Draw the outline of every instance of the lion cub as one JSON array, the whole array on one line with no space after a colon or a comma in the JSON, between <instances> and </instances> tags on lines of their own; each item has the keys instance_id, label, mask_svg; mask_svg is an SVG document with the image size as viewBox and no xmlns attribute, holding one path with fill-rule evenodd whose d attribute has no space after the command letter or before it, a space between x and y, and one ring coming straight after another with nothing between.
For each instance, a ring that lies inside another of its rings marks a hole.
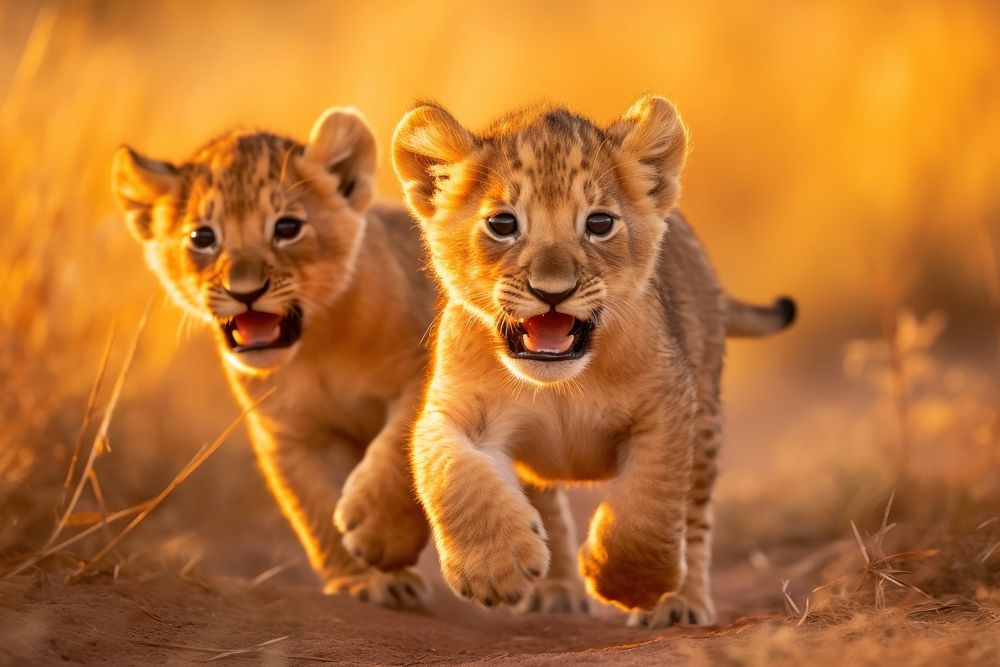
<instances>
[{"instance_id":1,"label":"lion cub","mask_svg":"<svg viewBox=\"0 0 1000 667\"><path fill-rule=\"evenodd\" d=\"M371 206L377 150L374 135L360 114L351 109L329 109L317 122L306 145L267 133L233 132L212 141L182 165L153 160L123 146L114 157L113 190L150 265L176 302L214 331L231 389L245 408L271 386L277 393L253 410L248 419L251 440L268 483L327 590L390 607L415 606L426 593L424 582L406 567L415 562L428 537L427 524L413 491L405 445L419 399L427 359L421 340L433 318L436 295L432 282L421 273L422 255L418 233L405 209Z\"/></svg>"},{"instance_id":2,"label":"lion cub","mask_svg":"<svg viewBox=\"0 0 1000 667\"><path fill-rule=\"evenodd\" d=\"M458 594L489 606L500 603L546 609L580 609L586 603L574 567L572 531L559 483L614 479L592 520L587 541L579 552L579 567L591 595L634 612L632 622L712 624L716 618L709 588L712 489L720 440L720 381L727 330L733 335L761 335L784 328L795 317L792 301L782 300L772 308L752 307L727 299L696 236L675 208L686 151L686 129L670 101L657 97L643 97L607 128L560 108L537 108L503 117L479 135L468 131L441 107L424 103L404 117L393 136L392 157L411 209L420 218L434 269L448 297L437 331L431 378L414 430L412 454L417 491L429 516L445 579Z\"/></svg>"}]
</instances>

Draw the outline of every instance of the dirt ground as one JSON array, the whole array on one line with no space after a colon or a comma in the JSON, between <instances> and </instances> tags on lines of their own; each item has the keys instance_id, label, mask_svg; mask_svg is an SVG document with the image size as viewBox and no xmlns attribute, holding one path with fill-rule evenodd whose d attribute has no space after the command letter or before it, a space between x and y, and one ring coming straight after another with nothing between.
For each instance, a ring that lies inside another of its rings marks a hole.
<instances>
[{"instance_id":1,"label":"dirt ground","mask_svg":"<svg viewBox=\"0 0 1000 667\"><path fill-rule=\"evenodd\" d=\"M664 633L625 628L623 623L594 618L568 618L555 615L534 615L517 618L502 612L486 614L453 604L438 591L437 600L424 613L396 613L340 598L329 598L310 588L263 585L253 589L243 582L215 578L196 582L165 575L147 582L99 580L71 587L27 577L0 586L0 616L10 660L34 664L58 664L63 662L152 664L196 662L233 650L249 648L278 639L261 650L234 655L232 659L295 664L323 661L351 664L398 664L459 663L477 660L543 664L559 657L568 662L614 658L617 665L641 655L679 656L677 642L702 633L672 631Z\"/></svg>"},{"instance_id":2,"label":"dirt ground","mask_svg":"<svg viewBox=\"0 0 1000 667\"><path fill-rule=\"evenodd\" d=\"M367 665L460 664L476 662L524 665L731 664L922 664L949 665L1000 664L1000 640L993 625L966 618L913 619L891 614L858 618L847 624L807 623L801 627L784 612L776 571L762 571L746 562L719 570L715 582L721 624L714 628L645 629L625 627L623 614L601 608L588 617L547 614L514 615L505 611L485 611L457 600L436 580L430 608L419 612L395 612L320 593L314 586L266 582L174 571L151 571L116 578L109 572L66 585L58 574L39 570L0 582L0 663L13 665L100 664L185 664L214 661L273 665L321 663ZM420 569L425 571L435 563L426 558Z\"/></svg>"},{"instance_id":3,"label":"dirt ground","mask_svg":"<svg viewBox=\"0 0 1000 667\"><path fill-rule=\"evenodd\" d=\"M217 514L199 529L204 557L184 562L195 549L164 543L134 542L124 550L117 569L111 563L96 575L68 582L70 569L58 561L0 581L0 664L184 664L214 659L269 664L341 663L346 664L459 664L478 661L523 664L581 663L630 664L638 660L681 661L700 652L707 639L721 647L747 629L747 624L786 619L777 571L756 568L745 560L722 566L715 581L721 626L713 629L681 628L655 630L626 627L626 614L599 605L589 616L552 614L514 614L505 610L486 610L457 599L441 580L433 548L427 547L417 568L433 589L427 609L411 613L386 610L344 598L324 595L297 551L296 543L262 489L252 489L241 513L232 507L225 522ZM273 563L276 546L279 554L290 554L292 566L259 584L251 573ZM574 490L574 509L580 522L588 515L600 491ZM248 536L246 526L252 522L258 530Z\"/></svg>"},{"instance_id":4,"label":"dirt ground","mask_svg":"<svg viewBox=\"0 0 1000 667\"><path fill-rule=\"evenodd\" d=\"M0 582L0 659L15 664L182 664L215 658L276 664L336 663L353 664L457 664L478 661L512 664L631 664L638 661L664 662L709 655L738 643L746 630L783 617L779 588L771 575L757 574L747 565L721 571L716 583L722 626L715 629L680 628L657 630L625 627L624 615L602 608L589 617L548 614L515 615L504 611L484 611L455 599L438 581L427 611L408 613L383 610L348 599L327 597L311 586L264 583L256 586L247 580L166 572L115 580L110 573L68 585L42 571ZM759 612L749 617L739 614L749 608Z\"/></svg>"}]
</instances>

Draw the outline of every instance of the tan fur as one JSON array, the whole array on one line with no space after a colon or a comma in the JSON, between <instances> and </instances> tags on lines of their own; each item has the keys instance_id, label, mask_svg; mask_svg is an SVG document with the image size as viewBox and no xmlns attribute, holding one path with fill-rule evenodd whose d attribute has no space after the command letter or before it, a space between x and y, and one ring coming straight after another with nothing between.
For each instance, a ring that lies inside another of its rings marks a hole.
<instances>
[{"instance_id":1,"label":"tan fur","mask_svg":"<svg viewBox=\"0 0 1000 667\"><path fill-rule=\"evenodd\" d=\"M456 592L485 604L531 602L552 590L573 590L573 536L552 508L553 484L612 479L609 493L594 514L578 565L591 595L635 612L634 622L713 622L715 615L709 591L710 497L720 439L719 387L725 343L728 302L699 241L675 208L686 150L686 129L670 102L644 96L613 124L603 128L562 108L534 108L502 118L482 133L472 134L438 105L419 105L401 121L393 140L393 161L411 207L420 219L435 271L448 297L436 334L434 361L423 407L415 425L412 456L417 489L430 520L445 579ZM507 326L550 310L529 288L555 293L577 288L556 310L596 323L590 350L581 360L545 361L511 358L501 335ZM517 237L500 239L487 232L484 219L500 211L515 214L520 228ZM595 210L616 216L614 232L602 240L586 232L586 217Z\"/></svg>"},{"instance_id":2,"label":"tan fur","mask_svg":"<svg viewBox=\"0 0 1000 667\"><path fill-rule=\"evenodd\" d=\"M149 265L178 303L214 331L231 388L245 408L271 386L278 391L248 416L250 436L268 484L329 592L342 592L386 606L413 606L425 595L425 585L407 566L415 562L428 537L426 522L413 493L405 445L418 402L426 361L422 337L432 321L436 296L431 281L422 275L419 236L404 209L370 205L376 158L375 138L361 116L351 109L333 109L319 119L307 144L265 133L235 132L216 139L180 166L152 160L124 147L115 156L112 186L136 236L143 244ZM288 348L235 352L219 325L247 309L227 292L251 292L266 287L252 309L286 315L297 305L303 311L301 339ZM282 243L272 235L276 219L290 215L306 220L300 239ZM222 238L215 252L197 252L188 241L191 230L208 224Z\"/></svg>"}]
</instances>

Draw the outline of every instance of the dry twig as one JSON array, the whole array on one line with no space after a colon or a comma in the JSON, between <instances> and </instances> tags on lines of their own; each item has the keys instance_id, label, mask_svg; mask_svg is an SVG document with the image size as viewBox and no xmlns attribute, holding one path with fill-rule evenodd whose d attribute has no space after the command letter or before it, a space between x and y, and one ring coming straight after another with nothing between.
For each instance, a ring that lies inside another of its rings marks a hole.
<instances>
[{"instance_id":1,"label":"dry twig","mask_svg":"<svg viewBox=\"0 0 1000 667\"><path fill-rule=\"evenodd\" d=\"M64 508L86 434L89 429L90 423L96 407L96 403L110 359L116 332L116 327L112 325L104 351L99 365L99 369L90 393L86 406L82 422L67 471L63 486L63 493L60 502L60 508Z\"/></svg>"},{"instance_id":2,"label":"dry twig","mask_svg":"<svg viewBox=\"0 0 1000 667\"><path fill-rule=\"evenodd\" d=\"M115 521L140 512L147 506L148 502L125 509L110 513L103 519L99 518L88 528L73 536L57 544L49 546L30 556L14 569L3 575L0 579L5 579L15 575L35 565L46 558L60 553L69 547Z\"/></svg>"},{"instance_id":3,"label":"dry twig","mask_svg":"<svg viewBox=\"0 0 1000 667\"><path fill-rule=\"evenodd\" d=\"M153 305L154 300L150 299L141 317L117 379L100 425L94 439L83 471L71 497L47 542L43 547L43 552L56 541L66 525L67 520L76 507L97 457L107 445L107 435L113 416L138 347L143 332Z\"/></svg>"},{"instance_id":4,"label":"dry twig","mask_svg":"<svg viewBox=\"0 0 1000 667\"><path fill-rule=\"evenodd\" d=\"M300 558L296 557L276 565L259 574L249 582L250 587L253 588L261 584L275 576L293 567L297 566L300 562Z\"/></svg>"},{"instance_id":5,"label":"dry twig","mask_svg":"<svg viewBox=\"0 0 1000 667\"><path fill-rule=\"evenodd\" d=\"M163 490L154 498L147 502L145 507L117 536L102 549L80 570L79 574L91 569L98 563L128 535L185 480L207 460L229 437L251 412L276 391L273 387L261 395L257 400L243 411L236 419L231 422L215 440L201 447L195 455Z\"/></svg>"},{"instance_id":6,"label":"dry twig","mask_svg":"<svg viewBox=\"0 0 1000 667\"><path fill-rule=\"evenodd\" d=\"M289 638L291 636L287 635L262 642L250 647L235 649L229 649L186 645L170 643L146 641L137 641L133 640L134 643L146 646L162 648L168 648L184 650L195 652L212 654L212 656L205 661L209 662L244 654L259 652L266 648Z\"/></svg>"},{"instance_id":7,"label":"dry twig","mask_svg":"<svg viewBox=\"0 0 1000 667\"><path fill-rule=\"evenodd\" d=\"M899 326L899 288L888 276L878 270L875 274L875 289L877 294L883 337L887 350L891 384L892 401L896 414L899 436L896 465L896 485L904 484L907 476L907 462L910 455L912 443L909 388L907 380L905 354L900 345Z\"/></svg>"}]
</instances>

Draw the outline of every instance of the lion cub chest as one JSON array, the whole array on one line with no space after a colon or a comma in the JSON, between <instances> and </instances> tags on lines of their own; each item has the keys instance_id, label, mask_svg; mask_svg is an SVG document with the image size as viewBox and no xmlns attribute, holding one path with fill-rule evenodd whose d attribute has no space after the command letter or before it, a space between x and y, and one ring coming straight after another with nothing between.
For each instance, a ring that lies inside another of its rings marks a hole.
<instances>
[{"instance_id":1,"label":"lion cub chest","mask_svg":"<svg viewBox=\"0 0 1000 667\"><path fill-rule=\"evenodd\" d=\"M249 378L237 375L230 375L231 382L245 406L252 402L252 396L259 395L270 388L276 393L256 410L268 430L305 445L318 446L334 437L343 438L363 449L383 427L388 410L398 395L400 388L352 372L351 368L326 357L307 359L296 359L283 368L265 378Z\"/></svg>"},{"instance_id":2,"label":"lion cub chest","mask_svg":"<svg viewBox=\"0 0 1000 667\"><path fill-rule=\"evenodd\" d=\"M512 456L522 474L527 478L545 482L601 481L617 476L623 447L627 444L628 423L627 412L622 413L619 406L601 402L590 403L567 396L558 395L550 397L536 397L523 407L524 417L513 440Z\"/></svg>"}]
</instances>

